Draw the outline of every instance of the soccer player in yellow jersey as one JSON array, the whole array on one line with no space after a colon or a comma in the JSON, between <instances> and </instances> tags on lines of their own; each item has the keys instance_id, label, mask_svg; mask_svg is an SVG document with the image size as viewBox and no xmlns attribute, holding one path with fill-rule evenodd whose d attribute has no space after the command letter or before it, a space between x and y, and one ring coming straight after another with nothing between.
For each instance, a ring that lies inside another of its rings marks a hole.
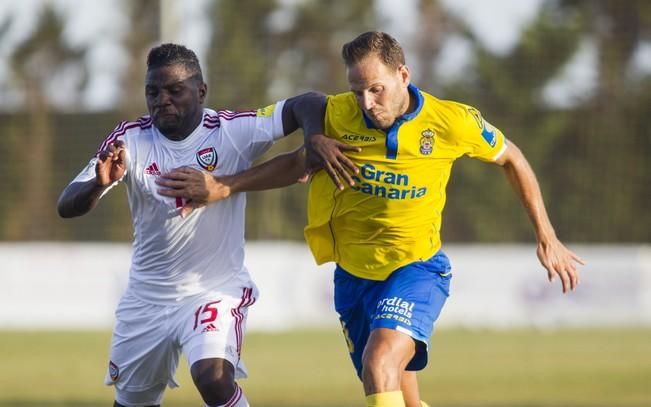
<instances>
[{"instance_id":1,"label":"soccer player in yellow jersey","mask_svg":"<svg viewBox=\"0 0 651 407\"><path fill-rule=\"evenodd\" d=\"M363 383L368 406L413 407L424 405L420 400L415 372L426 367L429 341L435 322L448 296L451 274L449 261L441 250L440 231L442 212L446 197L445 190L453 161L464 155L501 166L526 208L537 238L537 254L551 281L560 276L563 292L575 289L579 281L576 264L584 262L559 241L549 220L535 175L520 150L474 108L459 103L437 99L412 85L402 49L395 39L386 33L367 32L344 45L342 52L351 91L328 97L325 115L325 135L315 134L306 140L308 155L319 158L324 170L314 173L309 189L306 240L318 263L335 261L335 308L339 314L353 363ZM294 182L303 171L299 152L278 157L237 176L216 179L200 175L176 185L179 196L193 199L200 204L223 198L238 191L276 187Z\"/></svg>"}]
</instances>

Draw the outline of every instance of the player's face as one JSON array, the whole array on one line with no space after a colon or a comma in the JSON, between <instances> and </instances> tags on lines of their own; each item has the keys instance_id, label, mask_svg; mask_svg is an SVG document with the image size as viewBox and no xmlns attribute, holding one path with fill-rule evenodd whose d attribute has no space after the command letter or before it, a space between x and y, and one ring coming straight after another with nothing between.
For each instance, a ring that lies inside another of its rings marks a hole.
<instances>
[{"instance_id":1,"label":"player's face","mask_svg":"<svg viewBox=\"0 0 651 407\"><path fill-rule=\"evenodd\" d=\"M396 69L391 68L384 64L377 55L371 54L363 59L358 63L347 67L347 76L351 91L355 94L358 104L375 126L381 129L386 129L392 126L397 118L407 112L410 100L408 88L409 80L409 71L405 64Z\"/></svg>"},{"instance_id":2,"label":"player's face","mask_svg":"<svg viewBox=\"0 0 651 407\"><path fill-rule=\"evenodd\" d=\"M203 114L203 104L207 90L206 85L190 72L181 63L168 66L147 70L145 85L145 93L148 110L156 127L167 137L174 140L181 140L188 136L200 122Z\"/></svg>"}]
</instances>

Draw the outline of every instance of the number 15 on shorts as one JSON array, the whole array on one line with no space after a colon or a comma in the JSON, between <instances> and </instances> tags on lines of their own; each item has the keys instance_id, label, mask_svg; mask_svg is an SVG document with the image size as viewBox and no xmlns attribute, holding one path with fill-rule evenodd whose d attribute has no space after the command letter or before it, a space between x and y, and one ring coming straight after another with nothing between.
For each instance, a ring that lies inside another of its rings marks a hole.
<instances>
[{"instance_id":1,"label":"number 15 on shorts","mask_svg":"<svg viewBox=\"0 0 651 407\"><path fill-rule=\"evenodd\" d=\"M218 300L204 304L198 307L194 314L194 320L193 331L197 328L199 324L211 324L217 319L218 315L218 310L216 306L222 300Z\"/></svg>"}]
</instances>

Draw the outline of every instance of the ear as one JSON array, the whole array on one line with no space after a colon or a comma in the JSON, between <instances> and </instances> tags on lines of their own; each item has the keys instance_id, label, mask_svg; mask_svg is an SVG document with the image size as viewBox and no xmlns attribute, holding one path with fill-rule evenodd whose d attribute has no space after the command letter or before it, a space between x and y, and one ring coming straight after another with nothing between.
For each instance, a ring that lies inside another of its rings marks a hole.
<instances>
[{"instance_id":1,"label":"ear","mask_svg":"<svg viewBox=\"0 0 651 407\"><path fill-rule=\"evenodd\" d=\"M410 81L410 73L409 69L406 65L402 64L398 69L398 72L400 76L403 86L407 87L409 85Z\"/></svg>"},{"instance_id":2,"label":"ear","mask_svg":"<svg viewBox=\"0 0 651 407\"><path fill-rule=\"evenodd\" d=\"M207 84L204 82L202 82L198 89L199 95L199 100L201 104L203 104L205 100L207 93L208 87L207 89Z\"/></svg>"}]
</instances>

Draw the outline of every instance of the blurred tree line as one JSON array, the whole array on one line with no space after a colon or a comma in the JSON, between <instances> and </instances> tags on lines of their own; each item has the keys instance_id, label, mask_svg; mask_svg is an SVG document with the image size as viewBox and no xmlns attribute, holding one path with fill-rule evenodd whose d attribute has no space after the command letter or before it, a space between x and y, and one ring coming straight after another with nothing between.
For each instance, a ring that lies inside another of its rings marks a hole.
<instances>
[{"instance_id":1,"label":"blurred tree line","mask_svg":"<svg viewBox=\"0 0 651 407\"><path fill-rule=\"evenodd\" d=\"M415 2L417 21L408 21L410 35L398 39L405 46L415 85L439 97L456 100L478 107L486 118L520 146L537 172L552 222L562 240L578 242L651 242L651 129L651 74L634 68L642 51L651 52L651 2L606 0L551 0L544 2L538 14L524 30L516 45L504 53L491 52L463 21L447 12L436 0ZM112 111L87 113L80 102L69 103L67 109L57 108L57 82L73 80L67 97L75 101L87 84L88 68L84 63L85 50L68 46L63 37L65 19L48 5L31 35L12 50L9 60L12 83L21 96L20 110L0 113L0 179L4 190L0 205L0 240L130 240L132 232L124 190L110 193L89 216L65 221L57 218L55 207L58 194L92 155L103 138L123 119L135 119L146 112L143 91L146 53L159 39L160 4L158 0L123 2L131 22L122 44L129 61L120 81L121 101ZM202 63L209 88L208 107L248 110L314 88L331 94L347 90L344 71L339 54L341 45L361 32L377 29L391 31L373 0L338 2L335 8L332 1L224 0L211 3L209 10L212 27L209 50ZM445 241L528 241L534 238L525 214L501 170L466 158L456 162L449 188L442 233ZM301 239L305 218L306 186L298 185L279 190L248 194L247 233L248 239ZM578 52L586 47L594 52L595 88L557 107L544 97L547 88L566 69ZM471 62L459 73L440 72L436 66L450 40L469 49ZM300 133L278 143L265 157L301 144ZM0 20L0 42L13 22Z\"/></svg>"}]
</instances>

